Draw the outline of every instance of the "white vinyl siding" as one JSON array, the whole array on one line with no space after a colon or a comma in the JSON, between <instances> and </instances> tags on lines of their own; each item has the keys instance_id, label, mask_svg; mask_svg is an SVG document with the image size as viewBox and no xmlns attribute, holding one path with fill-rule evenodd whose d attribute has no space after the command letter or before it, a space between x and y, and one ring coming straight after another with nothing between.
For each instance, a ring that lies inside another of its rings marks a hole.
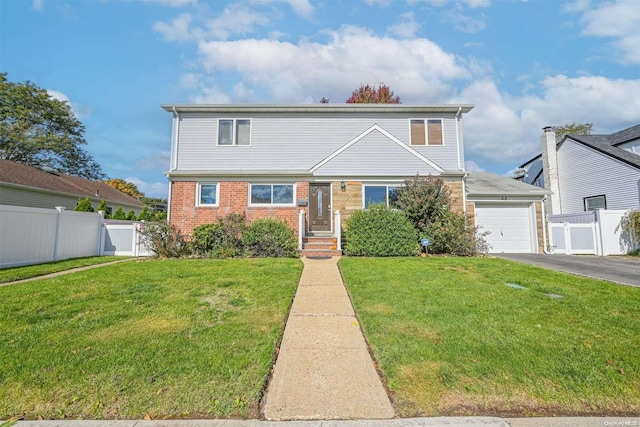
<instances>
[{"instance_id":1,"label":"white vinyl siding","mask_svg":"<svg viewBox=\"0 0 640 427\"><path fill-rule=\"evenodd\" d=\"M599 195L606 195L607 209L623 209L636 208L640 206L640 170L632 166L617 160L574 141L568 139L558 148L558 165L560 189L562 212L567 213L583 212L585 209L584 198Z\"/></svg>"},{"instance_id":2,"label":"white vinyl siding","mask_svg":"<svg viewBox=\"0 0 640 427\"><path fill-rule=\"evenodd\" d=\"M315 176L333 176L337 175L352 176L378 176L382 175L397 176L412 176L419 172L421 175L438 174L437 170L400 146L392 142L384 135L377 131L373 131L315 171Z\"/></svg>"},{"instance_id":3,"label":"white vinyl siding","mask_svg":"<svg viewBox=\"0 0 640 427\"><path fill-rule=\"evenodd\" d=\"M211 170L215 171L252 170L307 170L326 158L376 123L382 128L410 147L410 130L407 116L402 114L363 114L359 116L347 116L339 114L326 114L319 116L302 115L256 114L251 116L251 146L243 148L240 156L238 151L240 147L217 145L218 120L236 118L204 113L181 113L180 132L176 151L178 157L175 167L179 170ZM444 146L411 146L415 150L444 169L457 169L458 152L456 142L455 118L443 118ZM405 175L412 175L417 172L411 163L405 167ZM353 159L354 167L364 159ZM350 165L345 165L345 172L349 170Z\"/></svg>"}]
</instances>

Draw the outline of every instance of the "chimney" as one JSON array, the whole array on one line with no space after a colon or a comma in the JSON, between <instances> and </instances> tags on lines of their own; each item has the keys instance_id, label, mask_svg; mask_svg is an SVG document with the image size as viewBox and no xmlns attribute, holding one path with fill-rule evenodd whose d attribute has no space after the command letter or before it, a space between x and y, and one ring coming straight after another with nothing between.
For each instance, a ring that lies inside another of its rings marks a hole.
<instances>
[{"instance_id":1,"label":"chimney","mask_svg":"<svg viewBox=\"0 0 640 427\"><path fill-rule=\"evenodd\" d=\"M543 134L541 139L544 180L544 185L545 189L553 192L545 201L545 209L548 214L556 215L561 213L561 204L559 184L556 144L556 134L552 127L547 127L543 128Z\"/></svg>"}]
</instances>

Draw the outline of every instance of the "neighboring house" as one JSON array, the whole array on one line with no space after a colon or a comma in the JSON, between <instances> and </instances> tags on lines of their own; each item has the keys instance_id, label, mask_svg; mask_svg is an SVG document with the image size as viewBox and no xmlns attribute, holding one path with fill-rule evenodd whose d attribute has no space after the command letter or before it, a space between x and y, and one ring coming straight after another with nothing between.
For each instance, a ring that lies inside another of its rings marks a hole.
<instances>
[{"instance_id":1,"label":"neighboring house","mask_svg":"<svg viewBox=\"0 0 640 427\"><path fill-rule=\"evenodd\" d=\"M548 199L547 214L569 214L597 209L627 209L640 207L640 124L627 129L608 135L567 135L556 145L556 136L551 128L545 128L542 140L543 153L520 166L525 171L521 178L524 182L548 189L553 193Z\"/></svg>"},{"instance_id":2,"label":"neighboring house","mask_svg":"<svg viewBox=\"0 0 640 427\"><path fill-rule=\"evenodd\" d=\"M163 105L166 111L173 113L173 121L170 170L166 173L170 182L169 221L187 235L198 225L215 222L217 217L242 212L250 222L256 218L276 217L308 236L335 236L334 212L339 210L343 221L352 213L374 203L388 203L399 186L416 175L437 175L443 179L451 192L455 211L483 214L491 207L513 208L510 214L499 216L505 221L514 216L526 216L529 240L516 249L523 252L538 252L542 248L538 243L536 225L542 209L533 207L545 194L521 200L509 192L483 195L477 210L476 202L468 198L465 186L464 152L461 116L473 109L472 105L337 104L336 104L312 104L306 105ZM304 230L298 230L300 210L305 214ZM502 235L500 220L491 231Z\"/></svg>"},{"instance_id":3,"label":"neighboring house","mask_svg":"<svg viewBox=\"0 0 640 427\"><path fill-rule=\"evenodd\" d=\"M61 173L50 169L44 170L31 166L7 160L0 160L0 204L41 208L54 208L58 206L63 206L68 210L74 210L79 199L89 198L95 210L104 198L109 206L114 212L120 205L125 212L132 210L138 215L144 206L141 202L117 190L102 182L89 180Z\"/></svg>"}]
</instances>

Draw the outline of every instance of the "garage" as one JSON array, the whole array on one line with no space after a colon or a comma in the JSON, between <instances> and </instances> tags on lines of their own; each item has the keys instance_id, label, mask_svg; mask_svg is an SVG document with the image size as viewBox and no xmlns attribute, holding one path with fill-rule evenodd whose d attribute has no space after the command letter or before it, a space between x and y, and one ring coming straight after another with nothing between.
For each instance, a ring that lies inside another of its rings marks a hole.
<instances>
[{"instance_id":1,"label":"garage","mask_svg":"<svg viewBox=\"0 0 640 427\"><path fill-rule=\"evenodd\" d=\"M545 234L542 218L544 213L542 207L542 202L548 193L544 189L520 182L510 178L487 172L471 172L465 179L465 191L467 198L467 202L473 203L475 224L478 228L478 233L490 232L485 238L491 247L488 253L536 253L541 252Z\"/></svg>"},{"instance_id":2,"label":"garage","mask_svg":"<svg viewBox=\"0 0 640 427\"><path fill-rule=\"evenodd\" d=\"M484 237L491 247L489 253L533 253L532 246L531 207L527 204L500 204L476 203L475 210L476 225L479 233L487 232L491 233Z\"/></svg>"}]
</instances>

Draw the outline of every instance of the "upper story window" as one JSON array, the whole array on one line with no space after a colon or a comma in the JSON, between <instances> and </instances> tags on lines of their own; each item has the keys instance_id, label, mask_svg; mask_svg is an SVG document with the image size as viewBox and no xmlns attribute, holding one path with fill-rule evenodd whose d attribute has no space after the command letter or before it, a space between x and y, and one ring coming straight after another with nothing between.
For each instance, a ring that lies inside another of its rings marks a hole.
<instances>
[{"instance_id":1,"label":"upper story window","mask_svg":"<svg viewBox=\"0 0 640 427\"><path fill-rule=\"evenodd\" d=\"M585 211L590 211L598 209L607 209L606 202L606 195L599 195L597 196L585 197L584 199Z\"/></svg>"},{"instance_id":2,"label":"upper story window","mask_svg":"<svg viewBox=\"0 0 640 427\"><path fill-rule=\"evenodd\" d=\"M220 119L218 122L218 145L250 145L251 123L250 119Z\"/></svg>"},{"instance_id":3,"label":"upper story window","mask_svg":"<svg viewBox=\"0 0 640 427\"><path fill-rule=\"evenodd\" d=\"M426 120L420 119L414 119L410 121L411 133L411 145L443 145L443 128L441 119L430 119Z\"/></svg>"},{"instance_id":4,"label":"upper story window","mask_svg":"<svg viewBox=\"0 0 640 427\"><path fill-rule=\"evenodd\" d=\"M396 206L398 185L363 185L363 206L366 208L373 204L384 204L388 207L392 208Z\"/></svg>"},{"instance_id":5,"label":"upper story window","mask_svg":"<svg viewBox=\"0 0 640 427\"><path fill-rule=\"evenodd\" d=\"M294 199L295 189L293 184L250 184L250 205L283 205L290 206L294 205Z\"/></svg>"},{"instance_id":6,"label":"upper story window","mask_svg":"<svg viewBox=\"0 0 640 427\"><path fill-rule=\"evenodd\" d=\"M218 206L219 192L219 185L217 184L201 183L203 184L198 183L196 193L196 206Z\"/></svg>"}]
</instances>

